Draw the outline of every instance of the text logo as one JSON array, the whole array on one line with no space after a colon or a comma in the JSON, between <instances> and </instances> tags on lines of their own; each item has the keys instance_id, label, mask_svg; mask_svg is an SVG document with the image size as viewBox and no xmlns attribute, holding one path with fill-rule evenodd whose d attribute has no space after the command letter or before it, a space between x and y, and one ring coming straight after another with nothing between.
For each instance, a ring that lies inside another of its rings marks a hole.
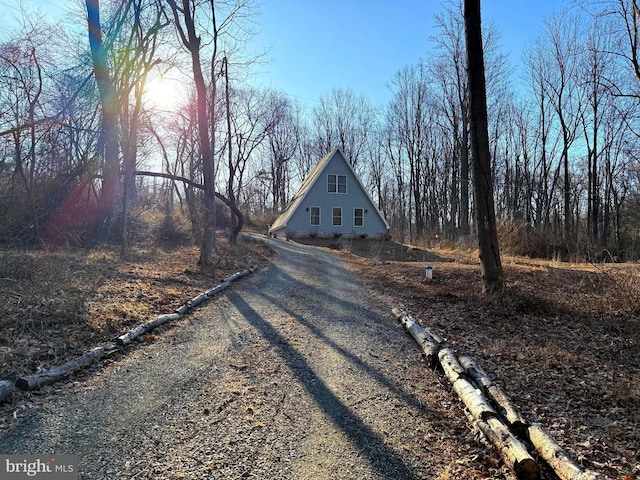
<instances>
[{"instance_id":1,"label":"text logo","mask_svg":"<svg viewBox=\"0 0 640 480\"><path fill-rule=\"evenodd\" d=\"M5 480L32 479L61 480L78 480L78 455L0 455L0 479Z\"/></svg>"}]
</instances>

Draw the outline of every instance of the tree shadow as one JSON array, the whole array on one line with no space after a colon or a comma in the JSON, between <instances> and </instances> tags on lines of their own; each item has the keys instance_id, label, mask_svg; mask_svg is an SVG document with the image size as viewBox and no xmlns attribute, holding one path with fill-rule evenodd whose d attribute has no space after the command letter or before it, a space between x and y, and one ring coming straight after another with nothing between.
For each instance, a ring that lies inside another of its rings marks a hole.
<instances>
[{"instance_id":1,"label":"tree shadow","mask_svg":"<svg viewBox=\"0 0 640 480\"><path fill-rule=\"evenodd\" d=\"M419 478L405 462L400 454L385 443L384 439L374 431L347 406L340 399L314 371L307 358L292 346L286 338L241 297L236 292L228 293L229 300L248 322L256 328L263 336L265 340L277 350L299 382L336 427L339 428L352 445L365 457L376 472L385 478L408 479L415 479ZM370 371L370 367L362 365Z\"/></svg>"},{"instance_id":2,"label":"tree shadow","mask_svg":"<svg viewBox=\"0 0 640 480\"><path fill-rule=\"evenodd\" d=\"M303 316L298 314L271 295L259 291L258 294L271 303L293 318L301 325L305 326L316 337L354 365L361 371L371 377L382 386L391 391L409 405L415 408L421 409L425 408L425 404L415 397L409 394L395 385L385 376L371 366L360 357L341 346L327 336L316 325L309 321ZM363 315L370 318L374 315Z\"/></svg>"}]
</instances>

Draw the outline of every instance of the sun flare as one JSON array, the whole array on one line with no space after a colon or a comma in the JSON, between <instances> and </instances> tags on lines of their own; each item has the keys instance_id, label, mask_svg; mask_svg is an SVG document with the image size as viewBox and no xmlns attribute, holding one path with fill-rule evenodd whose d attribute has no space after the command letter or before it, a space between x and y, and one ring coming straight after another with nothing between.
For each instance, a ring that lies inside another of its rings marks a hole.
<instances>
[{"instance_id":1,"label":"sun flare","mask_svg":"<svg viewBox=\"0 0 640 480\"><path fill-rule=\"evenodd\" d=\"M176 81L169 80L161 76L158 76L148 81L145 90L145 97L150 103L152 107L164 110L171 110L175 108L180 99L180 89Z\"/></svg>"}]
</instances>

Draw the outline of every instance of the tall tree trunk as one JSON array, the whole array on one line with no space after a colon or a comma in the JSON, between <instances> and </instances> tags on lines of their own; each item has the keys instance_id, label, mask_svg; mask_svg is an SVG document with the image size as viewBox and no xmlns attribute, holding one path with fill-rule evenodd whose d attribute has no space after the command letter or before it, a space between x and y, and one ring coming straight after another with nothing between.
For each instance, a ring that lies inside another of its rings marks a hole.
<instances>
[{"instance_id":1,"label":"tall tree trunk","mask_svg":"<svg viewBox=\"0 0 640 480\"><path fill-rule=\"evenodd\" d=\"M462 130L462 148L460 158L460 219L461 233L466 236L470 233L469 210L469 174L468 129L468 115L467 108L463 109Z\"/></svg>"},{"instance_id":2,"label":"tall tree trunk","mask_svg":"<svg viewBox=\"0 0 640 480\"><path fill-rule=\"evenodd\" d=\"M482 277L486 294L499 293L503 288L503 274L497 236L489 143L485 79L481 24L480 0L465 0L464 5L465 28L468 66L472 163L474 176L475 207Z\"/></svg>"},{"instance_id":3,"label":"tall tree trunk","mask_svg":"<svg viewBox=\"0 0 640 480\"><path fill-rule=\"evenodd\" d=\"M232 141L231 116L230 103L229 77L228 72L228 62L227 57L223 57L223 64L225 79L226 123L227 121L228 149L228 165L229 169L228 190L228 198L232 205L231 209L235 218L232 222L231 230L229 239L231 244L236 244L238 236L243 226L244 218L237 206L237 201L234 190L234 180L236 169L233 162Z\"/></svg>"},{"instance_id":4,"label":"tall tree trunk","mask_svg":"<svg viewBox=\"0 0 640 480\"><path fill-rule=\"evenodd\" d=\"M215 179L214 154L209 131L209 124L214 115L215 101L208 110L207 88L202 69L200 52L201 46L201 40L196 31L196 24L195 11L190 0L182 0L179 8L175 0L167 0L172 10L175 22L181 41L190 53L197 101L197 124L204 189L204 217L201 239L199 264L204 267L213 266L213 249L215 245ZM213 43L217 47L217 32L215 24L215 12L212 1L212 10L214 26Z\"/></svg>"},{"instance_id":5,"label":"tall tree trunk","mask_svg":"<svg viewBox=\"0 0 640 480\"><path fill-rule=\"evenodd\" d=\"M566 133L563 135L564 143L562 155L563 161L564 187L564 231L565 241L568 246L571 242L572 237L571 206L570 178L569 176L569 160L568 143Z\"/></svg>"},{"instance_id":6,"label":"tall tree trunk","mask_svg":"<svg viewBox=\"0 0 640 480\"><path fill-rule=\"evenodd\" d=\"M104 154L103 183L99 201L102 218L94 219L98 222L104 222L111 206L116 197L119 183L118 134L117 122L118 106L116 90L108 69L105 49L102 38L99 7L99 0L86 0L89 41L94 71L99 93L102 113L102 127L104 143Z\"/></svg>"}]
</instances>

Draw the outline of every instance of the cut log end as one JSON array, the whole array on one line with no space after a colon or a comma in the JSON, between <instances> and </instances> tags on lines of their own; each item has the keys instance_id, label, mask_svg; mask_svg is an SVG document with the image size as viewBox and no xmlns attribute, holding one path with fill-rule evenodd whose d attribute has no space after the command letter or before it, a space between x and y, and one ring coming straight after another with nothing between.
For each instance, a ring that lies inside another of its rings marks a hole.
<instances>
[{"instance_id":1,"label":"cut log end","mask_svg":"<svg viewBox=\"0 0 640 480\"><path fill-rule=\"evenodd\" d=\"M521 480L539 480L541 477L540 467L536 461L532 459L524 459L514 464L514 470L518 479Z\"/></svg>"},{"instance_id":2,"label":"cut log end","mask_svg":"<svg viewBox=\"0 0 640 480\"><path fill-rule=\"evenodd\" d=\"M15 386L19 389L23 391L28 391L30 390L30 386L28 380L25 378L18 378L15 383Z\"/></svg>"}]
</instances>

